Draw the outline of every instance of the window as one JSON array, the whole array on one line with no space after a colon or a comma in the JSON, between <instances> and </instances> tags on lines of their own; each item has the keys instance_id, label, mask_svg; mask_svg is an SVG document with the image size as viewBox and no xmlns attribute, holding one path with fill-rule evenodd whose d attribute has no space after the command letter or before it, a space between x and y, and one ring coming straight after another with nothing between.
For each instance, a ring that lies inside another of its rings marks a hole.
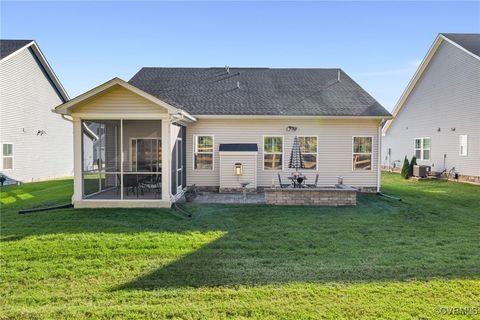
<instances>
[{"instance_id":1,"label":"window","mask_svg":"<svg viewBox=\"0 0 480 320\"><path fill-rule=\"evenodd\" d=\"M466 135L460 135L459 138L459 155L463 156L467 156L467 150L468 140L468 136Z\"/></svg>"},{"instance_id":2,"label":"window","mask_svg":"<svg viewBox=\"0 0 480 320\"><path fill-rule=\"evenodd\" d=\"M305 169L309 169L316 170L317 166L317 137L315 136L299 136L299 143L303 158L304 159Z\"/></svg>"},{"instance_id":3,"label":"window","mask_svg":"<svg viewBox=\"0 0 480 320\"><path fill-rule=\"evenodd\" d=\"M194 169L203 170L213 170L213 159L214 143L213 136L194 136Z\"/></svg>"},{"instance_id":4,"label":"window","mask_svg":"<svg viewBox=\"0 0 480 320\"><path fill-rule=\"evenodd\" d=\"M13 144L9 143L4 143L2 149L2 169L5 170L9 170L13 169Z\"/></svg>"},{"instance_id":5,"label":"window","mask_svg":"<svg viewBox=\"0 0 480 320\"><path fill-rule=\"evenodd\" d=\"M420 160L430 160L430 151L431 139L427 137L425 138L419 138L415 139L415 157Z\"/></svg>"},{"instance_id":6,"label":"window","mask_svg":"<svg viewBox=\"0 0 480 320\"><path fill-rule=\"evenodd\" d=\"M372 137L353 137L353 170L372 170Z\"/></svg>"},{"instance_id":7,"label":"window","mask_svg":"<svg viewBox=\"0 0 480 320\"><path fill-rule=\"evenodd\" d=\"M161 150L161 139L153 138L131 138L131 170L134 172L161 172L161 161L162 157Z\"/></svg>"},{"instance_id":8,"label":"window","mask_svg":"<svg viewBox=\"0 0 480 320\"><path fill-rule=\"evenodd\" d=\"M282 170L283 166L283 136L265 136L264 139L264 170Z\"/></svg>"}]
</instances>

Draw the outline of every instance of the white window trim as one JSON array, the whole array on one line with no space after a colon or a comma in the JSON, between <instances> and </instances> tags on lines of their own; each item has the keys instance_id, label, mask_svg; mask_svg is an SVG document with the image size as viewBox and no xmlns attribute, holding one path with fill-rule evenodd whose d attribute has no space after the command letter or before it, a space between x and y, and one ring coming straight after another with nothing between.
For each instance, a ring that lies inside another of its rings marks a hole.
<instances>
[{"instance_id":1,"label":"white window trim","mask_svg":"<svg viewBox=\"0 0 480 320\"><path fill-rule=\"evenodd\" d=\"M459 135L459 156L465 157L468 156L468 135ZM465 152L463 154L462 151L462 137L465 137L465 144L464 148Z\"/></svg>"},{"instance_id":2,"label":"white window trim","mask_svg":"<svg viewBox=\"0 0 480 320\"><path fill-rule=\"evenodd\" d=\"M3 142L1 145L2 149L1 150L1 160L0 167L2 171L10 171L14 170L15 166L15 158L14 160L15 154L15 150L14 143L10 142ZM10 156L4 156L3 153L3 146L6 145L12 145L12 155ZM6 158L12 158L12 168L8 169L4 169L3 166L3 159Z\"/></svg>"},{"instance_id":3,"label":"white window trim","mask_svg":"<svg viewBox=\"0 0 480 320\"><path fill-rule=\"evenodd\" d=\"M306 168L302 170L314 171L318 171L319 167L319 144L319 140L318 136L314 135L299 135L296 137L300 138L304 138L308 137L312 138L316 138L316 154L315 152L316 160L316 168L314 169L308 169ZM306 153L302 152L302 156L304 154L314 154L312 153Z\"/></svg>"},{"instance_id":4,"label":"white window trim","mask_svg":"<svg viewBox=\"0 0 480 320\"><path fill-rule=\"evenodd\" d=\"M414 138L414 151L413 153L416 157L416 151L420 149L420 153L421 157L419 159L418 157L415 159L422 161L429 161L431 160L431 144L432 142L430 137L421 137L417 138ZM423 147L424 144L423 140L425 139L430 139L430 146L427 150ZM423 155L424 155L423 151L425 150L430 151L429 155L430 155L429 159L424 159ZM416 148L416 143L415 145L416 140L421 140L421 146L420 148Z\"/></svg>"},{"instance_id":5,"label":"white window trim","mask_svg":"<svg viewBox=\"0 0 480 320\"><path fill-rule=\"evenodd\" d=\"M373 171L373 167L374 141L374 136L370 135L354 135L353 137L352 135L351 146L351 162L352 172L366 172ZM370 153L362 153L354 152L354 139L356 138L371 138L372 144L372 149ZM355 169L353 158L354 154L360 154L371 155L371 164L370 169L367 170L363 169Z\"/></svg>"},{"instance_id":6,"label":"white window trim","mask_svg":"<svg viewBox=\"0 0 480 320\"><path fill-rule=\"evenodd\" d=\"M215 136L211 134L197 134L193 135L193 144L192 142L193 148L192 167L193 172L194 171L214 171L215 167ZM195 167L196 145L197 147L197 138L203 136L207 136L212 137L212 169L196 169Z\"/></svg>"},{"instance_id":7,"label":"white window trim","mask_svg":"<svg viewBox=\"0 0 480 320\"><path fill-rule=\"evenodd\" d=\"M132 141L142 139L147 140L157 140L157 151L158 149L158 142L163 143L162 138L160 137L129 137L129 147L128 145L129 153L129 164L130 174L133 173L146 173L144 172L133 171L133 154ZM150 174L161 174L161 172L153 172ZM163 159L163 155L162 153L162 157L161 162Z\"/></svg>"},{"instance_id":8,"label":"white window trim","mask_svg":"<svg viewBox=\"0 0 480 320\"><path fill-rule=\"evenodd\" d=\"M285 140L284 135L263 135L262 138L262 167L263 171L274 172L280 172L284 170L285 154L284 156L285 150ZM280 169L265 169L265 154L279 154L277 153L265 153L265 137L281 137L282 139L282 168Z\"/></svg>"}]
</instances>

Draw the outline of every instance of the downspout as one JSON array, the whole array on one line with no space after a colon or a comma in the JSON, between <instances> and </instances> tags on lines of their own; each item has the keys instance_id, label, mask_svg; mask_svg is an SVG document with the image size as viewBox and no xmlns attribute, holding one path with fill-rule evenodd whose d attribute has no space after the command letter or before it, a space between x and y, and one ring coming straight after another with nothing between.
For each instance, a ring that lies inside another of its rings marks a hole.
<instances>
[{"instance_id":1,"label":"downspout","mask_svg":"<svg viewBox=\"0 0 480 320\"><path fill-rule=\"evenodd\" d=\"M379 125L377 131L377 140L378 138L377 147L377 193L380 193L381 179L381 161L382 141L382 126L385 120L383 118Z\"/></svg>"}]
</instances>

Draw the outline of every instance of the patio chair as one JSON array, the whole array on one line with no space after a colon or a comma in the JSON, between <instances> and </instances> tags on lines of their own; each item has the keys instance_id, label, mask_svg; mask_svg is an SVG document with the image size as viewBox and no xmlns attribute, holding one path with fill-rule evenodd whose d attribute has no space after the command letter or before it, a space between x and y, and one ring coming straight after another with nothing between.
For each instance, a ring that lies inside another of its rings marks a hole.
<instances>
[{"instance_id":1,"label":"patio chair","mask_svg":"<svg viewBox=\"0 0 480 320\"><path fill-rule=\"evenodd\" d=\"M123 178L123 183L126 190L126 194L127 196L129 195L129 191L132 191L135 195L136 193L137 199L139 196L139 185L138 176L136 175L125 174Z\"/></svg>"},{"instance_id":2,"label":"patio chair","mask_svg":"<svg viewBox=\"0 0 480 320\"><path fill-rule=\"evenodd\" d=\"M155 196L161 194L161 187L162 183L161 179L161 175L158 174L154 176L156 177L151 177L147 178L140 182L139 187L140 185L141 190L145 190L149 192L154 191L155 192Z\"/></svg>"},{"instance_id":3,"label":"patio chair","mask_svg":"<svg viewBox=\"0 0 480 320\"><path fill-rule=\"evenodd\" d=\"M278 178L280 187L282 188L286 188L292 185L290 184L283 184L281 178L280 174L278 174Z\"/></svg>"},{"instance_id":4,"label":"patio chair","mask_svg":"<svg viewBox=\"0 0 480 320\"><path fill-rule=\"evenodd\" d=\"M319 178L319 174L316 174L315 182L312 184L306 184L307 187L312 188L316 188L318 183Z\"/></svg>"}]
</instances>

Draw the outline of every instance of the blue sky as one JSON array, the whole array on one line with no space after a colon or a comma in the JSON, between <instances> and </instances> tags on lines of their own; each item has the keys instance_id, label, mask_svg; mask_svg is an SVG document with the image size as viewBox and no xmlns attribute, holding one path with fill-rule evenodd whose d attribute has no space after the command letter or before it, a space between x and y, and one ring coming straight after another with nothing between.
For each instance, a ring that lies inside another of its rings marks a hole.
<instances>
[{"instance_id":1,"label":"blue sky","mask_svg":"<svg viewBox=\"0 0 480 320\"><path fill-rule=\"evenodd\" d=\"M439 32L480 32L480 2L259 2L24 2L0 2L1 12L0 32L2 38L31 39L36 40L68 92L73 97L116 76L128 80L143 66L225 66L298 67L341 67L390 111Z\"/></svg>"}]
</instances>

